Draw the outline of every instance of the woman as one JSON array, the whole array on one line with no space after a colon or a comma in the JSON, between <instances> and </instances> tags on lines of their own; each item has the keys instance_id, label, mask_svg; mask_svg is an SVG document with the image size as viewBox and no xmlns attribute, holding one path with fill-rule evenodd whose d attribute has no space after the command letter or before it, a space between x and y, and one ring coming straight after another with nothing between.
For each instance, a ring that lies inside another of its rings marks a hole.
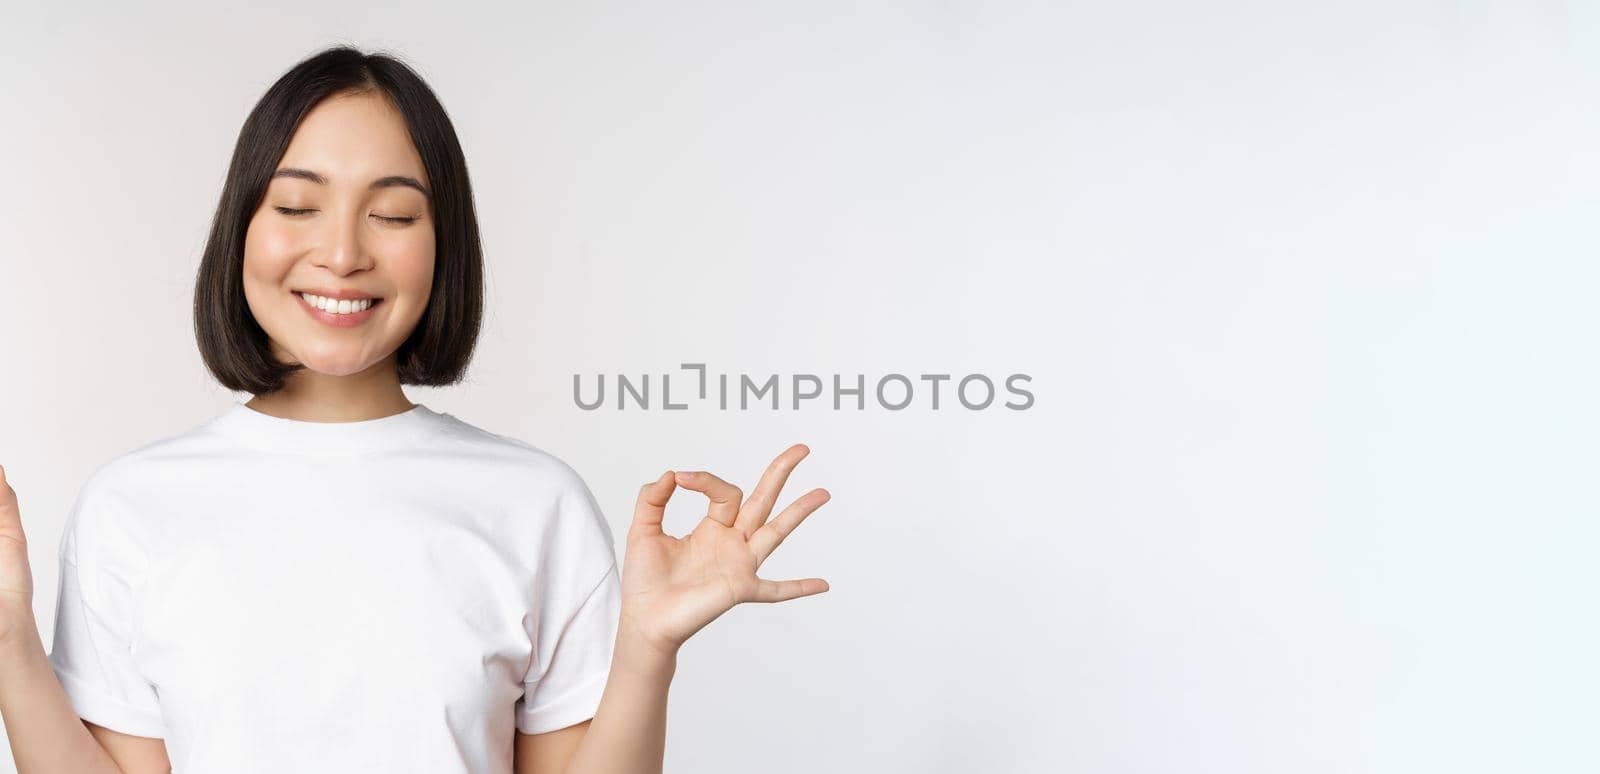
<instances>
[{"instance_id":1,"label":"woman","mask_svg":"<svg viewBox=\"0 0 1600 774\"><path fill-rule=\"evenodd\" d=\"M766 581L754 573L788 533L829 498L817 488L767 520L783 483L809 449L796 444L772 462L751 497L709 472L667 472L640 490L620 576L611 533L583 480L562 461L521 440L494 434L407 400L401 386L457 384L470 359L481 318L481 257L467 170L452 125L429 87L399 60L337 46L297 64L267 91L242 128L195 285L195 330L206 366L223 385L255 396L202 424L132 451L96 469L74 503L58 552L62 570L54 647L46 657L32 614L31 578L14 491L0 485L0 569L0 707L20 772L406 772L639 773L662 767L667 693L679 648L691 635L739 602L777 602L827 591L822 579ZM665 502L679 485L709 497L708 517L681 540L660 530Z\"/></svg>"}]
</instances>

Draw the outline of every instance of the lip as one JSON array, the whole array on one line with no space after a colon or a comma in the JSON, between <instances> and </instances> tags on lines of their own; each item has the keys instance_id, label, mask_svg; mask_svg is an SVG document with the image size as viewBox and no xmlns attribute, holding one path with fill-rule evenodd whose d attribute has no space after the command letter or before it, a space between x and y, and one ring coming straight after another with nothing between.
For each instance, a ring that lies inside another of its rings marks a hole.
<instances>
[{"instance_id":1,"label":"lip","mask_svg":"<svg viewBox=\"0 0 1600 774\"><path fill-rule=\"evenodd\" d=\"M332 327L345 328L353 327L361 324L368 320L381 305L383 299L363 295L355 297L360 298L375 298L374 303L365 310L360 312L345 314L335 314L324 311L308 303L300 292L296 291L291 293L303 309L315 319ZM316 291L307 290L315 295L324 295ZM329 297L339 298L331 295Z\"/></svg>"},{"instance_id":2,"label":"lip","mask_svg":"<svg viewBox=\"0 0 1600 774\"><path fill-rule=\"evenodd\" d=\"M375 299L379 297L354 289L337 289L298 287L291 290L297 294L303 292L337 300L352 300Z\"/></svg>"}]
</instances>

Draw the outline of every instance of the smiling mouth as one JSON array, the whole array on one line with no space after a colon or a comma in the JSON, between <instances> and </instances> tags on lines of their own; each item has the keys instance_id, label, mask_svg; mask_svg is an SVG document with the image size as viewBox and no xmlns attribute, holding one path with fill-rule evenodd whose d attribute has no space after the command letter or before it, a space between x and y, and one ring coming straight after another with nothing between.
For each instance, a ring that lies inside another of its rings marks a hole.
<instances>
[{"instance_id":1,"label":"smiling mouth","mask_svg":"<svg viewBox=\"0 0 1600 774\"><path fill-rule=\"evenodd\" d=\"M357 314L368 310L381 303L385 299L379 298L352 300L337 300L299 291L295 291L307 304L319 310L333 315L350 314Z\"/></svg>"}]
</instances>

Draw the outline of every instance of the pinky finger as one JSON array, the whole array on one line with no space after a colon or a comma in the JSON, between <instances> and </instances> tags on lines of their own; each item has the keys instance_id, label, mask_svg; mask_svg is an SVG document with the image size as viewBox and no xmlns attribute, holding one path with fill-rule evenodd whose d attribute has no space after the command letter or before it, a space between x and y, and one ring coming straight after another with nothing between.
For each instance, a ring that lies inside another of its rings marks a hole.
<instances>
[{"instance_id":1,"label":"pinky finger","mask_svg":"<svg viewBox=\"0 0 1600 774\"><path fill-rule=\"evenodd\" d=\"M760 579L755 598L750 601L766 603L780 602L821 593L828 591L830 587L825 580L818 578L775 581Z\"/></svg>"}]
</instances>

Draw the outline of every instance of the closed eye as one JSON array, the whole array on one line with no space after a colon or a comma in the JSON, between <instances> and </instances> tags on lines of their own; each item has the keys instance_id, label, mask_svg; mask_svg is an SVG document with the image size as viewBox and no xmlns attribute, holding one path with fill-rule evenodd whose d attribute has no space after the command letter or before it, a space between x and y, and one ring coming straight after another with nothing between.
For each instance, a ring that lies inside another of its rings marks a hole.
<instances>
[{"instance_id":1,"label":"closed eye","mask_svg":"<svg viewBox=\"0 0 1600 774\"><path fill-rule=\"evenodd\" d=\"M290 217L295 217L317 211L313 208L300 209L275 206L274 209L281 214ZM384 221L401 225L409 225L419 219L415 217L391 217L374 214L370 216Z\"/></svg>"}]
</instances>

